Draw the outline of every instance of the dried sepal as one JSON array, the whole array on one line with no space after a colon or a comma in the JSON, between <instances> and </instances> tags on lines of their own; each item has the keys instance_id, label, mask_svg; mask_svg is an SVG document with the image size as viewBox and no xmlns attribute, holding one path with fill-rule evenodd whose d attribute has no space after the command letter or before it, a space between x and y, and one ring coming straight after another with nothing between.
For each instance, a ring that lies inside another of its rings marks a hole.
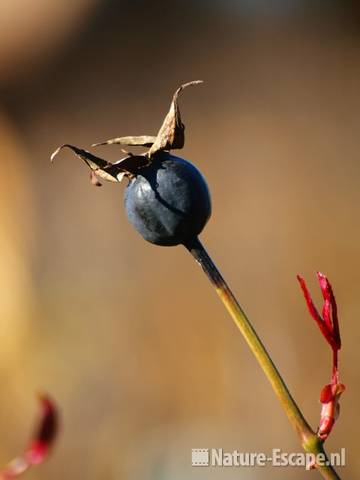
<instances>
[{"instance_id":1,"label":"dried sepal","mask_svg":"<svg viewBox=\"0 0 360 480\"><path fill-rule=\"evenodd\" d=\"M112 182L120 182L116 175L121 172L113 172L109 171L112 165L111 163L94 155L87 151L79 148L75 146L68 144L64 144L56 149L51 156L51 161L53 161L60 151L64 148L68 148L71 150L80 158L86 163L95 175L104 180Z\"/></svg>"},{"instance_id":2,"label":"dried sepal","mask_svg":"<svg viewBox=\"0 0 360 480\"><path fill-rule=\"evenodd\" d=\"M149 165L149 160L146 154L139 155L135 155L129 152L125 152L129 155L111 164L114 170L120 169L127 174L135 174L138 169L143 167Z\"/></svg>"},{"instance_id":3,"label":"dried sepal","mask_svg":"<svg viewBox=\"0 0 360 480\"><path fill-rule=\"evenodd\" d=\"M119 145L136 146L150 147L156 142L156 136L143 135L141 136L130 136L120 137L112 139L107 140L103 142L93 144L90 146L95 147L104 145L121 144Z\"/></svg>"},{"instance_id":4,"label":"dried sepal","mask_svg":"<svg viewBox=\"0 0 360 480\"><path fill-rule=\"evenodd\" d=\"M41 406L41 417L38 425L28 447L25 451L24 454L11 461L5 469L0 472L0 480L10 480L22 474L32 466L43 463L47 458L56 439L58 431L58 411L53 401L46 395L41 395L39 398Z\"/></svg>"},{"instance_id":5,"label":"dried sepal","mask_svg":"<svg viewBox=\"0 0 360 480\"><path fill-rule=\"evenodd\" d=\"M159 151L164 150L179 149L183 148L185 140L184 132L185 128L184 124L182 123L178 101L179 94L187 87L203 83L202 80L195 80L181 85L174 93L170 108L157 135L156 140L148 152L150 158Z\"/></svg>"},{"instance_id":6,"label":"dried sepal","mask_svg":"<svg viewBox=\"0 0 360 480\"><path fill-rule=\"evenodd\" d=\"M187 87L203 83L201 80L195 80L181 85L174 93L170 108L156 137L147 135L139 136L132 136L120 137L108 140L104 142L96 143L92 145L93 147L101 145L119 144L131 146L137 146L150 147L148 154L150 158L158 152L164 150L179 149L183 148L185 140L184 133L185 127L181 120L181 116L178 101L179 94Z\"/></svg>"},{"instance_id":7,"label":"dried sepal","mask_svg":"<svg viewBox=\"0 0 360 480\"><path fill-rule=\"evenodd\" d=\"M71 150L88 165L91 170L91 184L98 186L102 186L98 179L99 179L111 182L120 182L124 176L130 176L134 174L137 169L148 164L148 158L144 155L134 155L130 154L126 157L114 163L109 162L83 149L68 144L64 144L54 151L50 158L52 162L62 148L68 148Z\"/></svg>"},{"instance_id":8,"label":"dried sepal","mask_svg":"<svg viewBox=\"0 0 360 480\"><path fill-rule=\"evenodd\" d=\"M91 168L91 183L96 186L101 186L100 180L112 182L120 182L125 175L130 178L136 174L138 169L148 165L152 160L153 156L163 150L180 149L184 146L184 125L182 122L178 102L179 95L185 88L202 83L201 79L181 85L174 93L170 108L156 137L147 135L119 137L91 145L94 146L116 144L135 146L151 147L144 155L134 155L129 152L125 152L128 156L114 163L111 163L85 150L69 144L65 144L56 149L51 156L51 161L55 160L54 159L63 148L69 148Z\"/></svg>"}]
</instances>

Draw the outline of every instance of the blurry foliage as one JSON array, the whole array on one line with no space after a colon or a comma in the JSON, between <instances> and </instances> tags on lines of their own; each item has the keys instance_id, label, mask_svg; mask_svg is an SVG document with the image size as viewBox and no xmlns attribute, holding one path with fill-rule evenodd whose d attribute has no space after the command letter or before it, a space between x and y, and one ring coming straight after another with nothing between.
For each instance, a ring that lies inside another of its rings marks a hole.
<instances>
[{"instance_id":1,"label":"blurry foliage","mask_svg":"<svg viewBox=\"0 0 360 480\"><path fill-rule=\"evenodd\" d=\"M123 212L121 187L91 188L85 167L76 164L69 176L70 154L52 169L48 162L49 154L65 138L82 147L112 136L155 131L168 107L168 98L176 85L189 78L203 78L206 82L194 101L183 98L183 116L188 130L184 154L204 171L213 195L214 213L203 238L264 339L304 411L316 426L318 414L318 388L327 378L328 353L304 310L294 275L299 271L309 278L317 268L330 276L336 289L343 340L341 369L348 391L342 402L342 417L327 448L347 447L347 478L356 478L360 471L354 415L359 401L358 366L359 266L359 124L360 44L358 6L355 2L316 2L316 6L293 10L288 16L245 15L242 11L191 1L157 2L44 2L0 3L1 162L2 166L0 247L2 255L0 272L1 378L3 405L0 414L1 447L0 458L3 464L20 449L32 406L28 400L39 387L51 392L62 407L64 430L54 457L28 478L157 478L218 478L219 473L190 469L189 448L204 445L243 450L297 449L296 440L277 402L240 337L199 272L180 248L161 249L144 243L127 222ZM302 470L244 471L244 478L304 478ZM220 472L223 478L238 478L237 470ZM309 385L307 372L315 363L318 367ZM122 153L114 146L109 155L116 161ZM270 416L275 429L264 430ZM4 7L18 9L3 16Z\"/></svg>"}]
</instances>

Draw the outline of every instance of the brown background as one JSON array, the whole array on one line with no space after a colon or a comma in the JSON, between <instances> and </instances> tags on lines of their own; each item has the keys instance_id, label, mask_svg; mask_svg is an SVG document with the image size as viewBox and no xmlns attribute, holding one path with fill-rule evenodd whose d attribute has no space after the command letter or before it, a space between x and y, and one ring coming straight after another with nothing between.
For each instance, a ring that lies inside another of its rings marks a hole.
<instances>
[{"instance_id":1,"label":"brown background","mask_svg":"<svg viewBox=\"0 0 360 480\"><path fill-rule=\"evenodd\" d=\"M201 237L242 303L265 342L309 421L316 428L319 415L318 393L330 377L330 351L307 312L294 275L304 274L318 303L321 298L314 274L318 269L329 275L337 296L342 331L341 376L348 389L342 400L342 414L327 445L329 452L346 448L345 478L356 479L360 472L357 450L359 422L359 243L360 16L354 2L318 1L269 2L131 1L65 1L33 0L26 2L7 0L0 4L0 147L2 170L0 197L0 289L0 383L2 388L0 462L4 464L24 447L37 412L36 391L50 391L61 408L63 423L57 447L49 462L28 474L28 479L205 479L209 478L282 479L318 478L316 473L305 474L301 469L194 469L190 463L190 448L207 447L269 452L273 447L300 452L297 439L259 367L201 272L183 248L159 248L144 242L128 223L122 205L123 186L91 187L86 168L67 151L53 167L48 163L50 153L62 142L83 146L117 135L156 133L176 85L200 77L207 83L186 92L180 100L187 136L183 154L202 170L212 191L213 216ZM100 153L113 161L121 155L118 147L104 147Z\"/></svg>"}]
</instances>

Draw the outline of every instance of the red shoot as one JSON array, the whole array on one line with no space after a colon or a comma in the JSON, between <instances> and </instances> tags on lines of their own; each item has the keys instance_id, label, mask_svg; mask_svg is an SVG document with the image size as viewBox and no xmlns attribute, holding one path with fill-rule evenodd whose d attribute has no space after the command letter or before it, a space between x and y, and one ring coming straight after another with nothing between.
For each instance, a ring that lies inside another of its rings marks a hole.
<instances>
[{"instance_id":1,"label":"red shoot","mask_svg":"<svg viewBox=\"0 0 360 480\"><path fill-rule=\"evenodd\" d=\"M336 419L338 418L340 412L340 408L339 399L341 395L345 390L345 385L339 383L335 383L326 385L322 390L320 396L320 401L322 404L322 406L320 418L320 422L317 434L322 440L326 440L331 431Z\"/></svg>"},{"instance_id":2,"label":"red shoot","mask_svg":"<svg viewBox=\"0 0 360 480\"><path fill-rule=\"evenodd\" d=\"M0 471L0 480L9 480L14 478L25 472L29 467L42 463L47 457L56 438L58 430L58 413L53 401L48 397L44 395L39 397L42 409L40 422L30 443L23 455L14 459L4 470Z\"/></svg>"},{"instance_id":3,"label":"red shoot","mask_svg":"<svg viewBox=\"0 0 360 480\"><path fill-rule=\"evenodd\" d=\"M313 318L316 322L321 332L331 347L333 352L333 376L337 377L338 350L341 348L341 342L338 319L336 302L331 285L325 275L319 272L317 274L324 301L321 316L314 304L304 279L299 274L297 277L304 294L305 299L310 313Z\"/></svg>"},{"instance_id":4,"label":"red shoot","mask_svg":"<svg viewBox=\"0 0 360 480\"><path fill-rule=\"evenodd\" d=\"M305 299L310 313L317 324L324 337L331 347L333 354L332 376L331 383L327 385L321 390L320 401L322 405L319 428L317 433L320 439L324 441L328 437L337 418L340 410L339 399L345 388L344 384L339 383L338 362L338 352L341 347L341 343L336 300L331 285L326 276L319 272L317 274L324 301L321 316L314 304L304 279L298 275L297 277L304 294Z\"/></svg>"}]
</instances>

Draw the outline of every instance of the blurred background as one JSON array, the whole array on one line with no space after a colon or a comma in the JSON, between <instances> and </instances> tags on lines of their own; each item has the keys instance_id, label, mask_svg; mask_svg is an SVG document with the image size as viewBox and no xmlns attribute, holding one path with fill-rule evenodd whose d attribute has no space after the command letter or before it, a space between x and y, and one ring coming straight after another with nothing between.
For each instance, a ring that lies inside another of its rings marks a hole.
<instances>
[{"instance_id":1,"label":"blurred background","mask_svg":"<svg viewBox=\"0 0 360 480\"><path fill-rule=\"evenodd\" d=\"M86 148L94 142L121 135L157 133L175 88L182 82L202 78L206 84L187 91L180 100L186 131L186 145L181 155L193 161L207 178L213 197L213 216L201 237L254 323L308 420L316 428L319 417L319 391L330 379L331 353L307 311L295 275L302 272L320 305L320 293L314 272L323 271L332 281L338 301L343 342L340 358L341 378L348 388L341 401L342 414L327 444L328 452L346 448L345 478L356 479L360 473L360 457L356 454L359 420L360 255L359 246L360 10L356 1L255 0L171 1L62 0L2 0L0 4L0 143L2 178L0 194L0 289L0 377L2 405L0 412L0 464L5 464L24 448L38 410L35 392L49 391L60 406L63 422L58 444L49 462L28 474L28 479L121 479L125 480L196 479L282 479L319 478L315 472L307 474L301 469L201 469L191 467L191 448L219 448L243 451L300 451L299 443L265 378L237 330L197 265L182 247L162 248L145 243L127 221L122 204L123 186L107 184L98 190L90 184L86 167L65 150L54 166L49 163L50 152L64 142ZM99 154L112 161L122 156L118 146L99 148Z\"/></svg>"}]
</instances>

